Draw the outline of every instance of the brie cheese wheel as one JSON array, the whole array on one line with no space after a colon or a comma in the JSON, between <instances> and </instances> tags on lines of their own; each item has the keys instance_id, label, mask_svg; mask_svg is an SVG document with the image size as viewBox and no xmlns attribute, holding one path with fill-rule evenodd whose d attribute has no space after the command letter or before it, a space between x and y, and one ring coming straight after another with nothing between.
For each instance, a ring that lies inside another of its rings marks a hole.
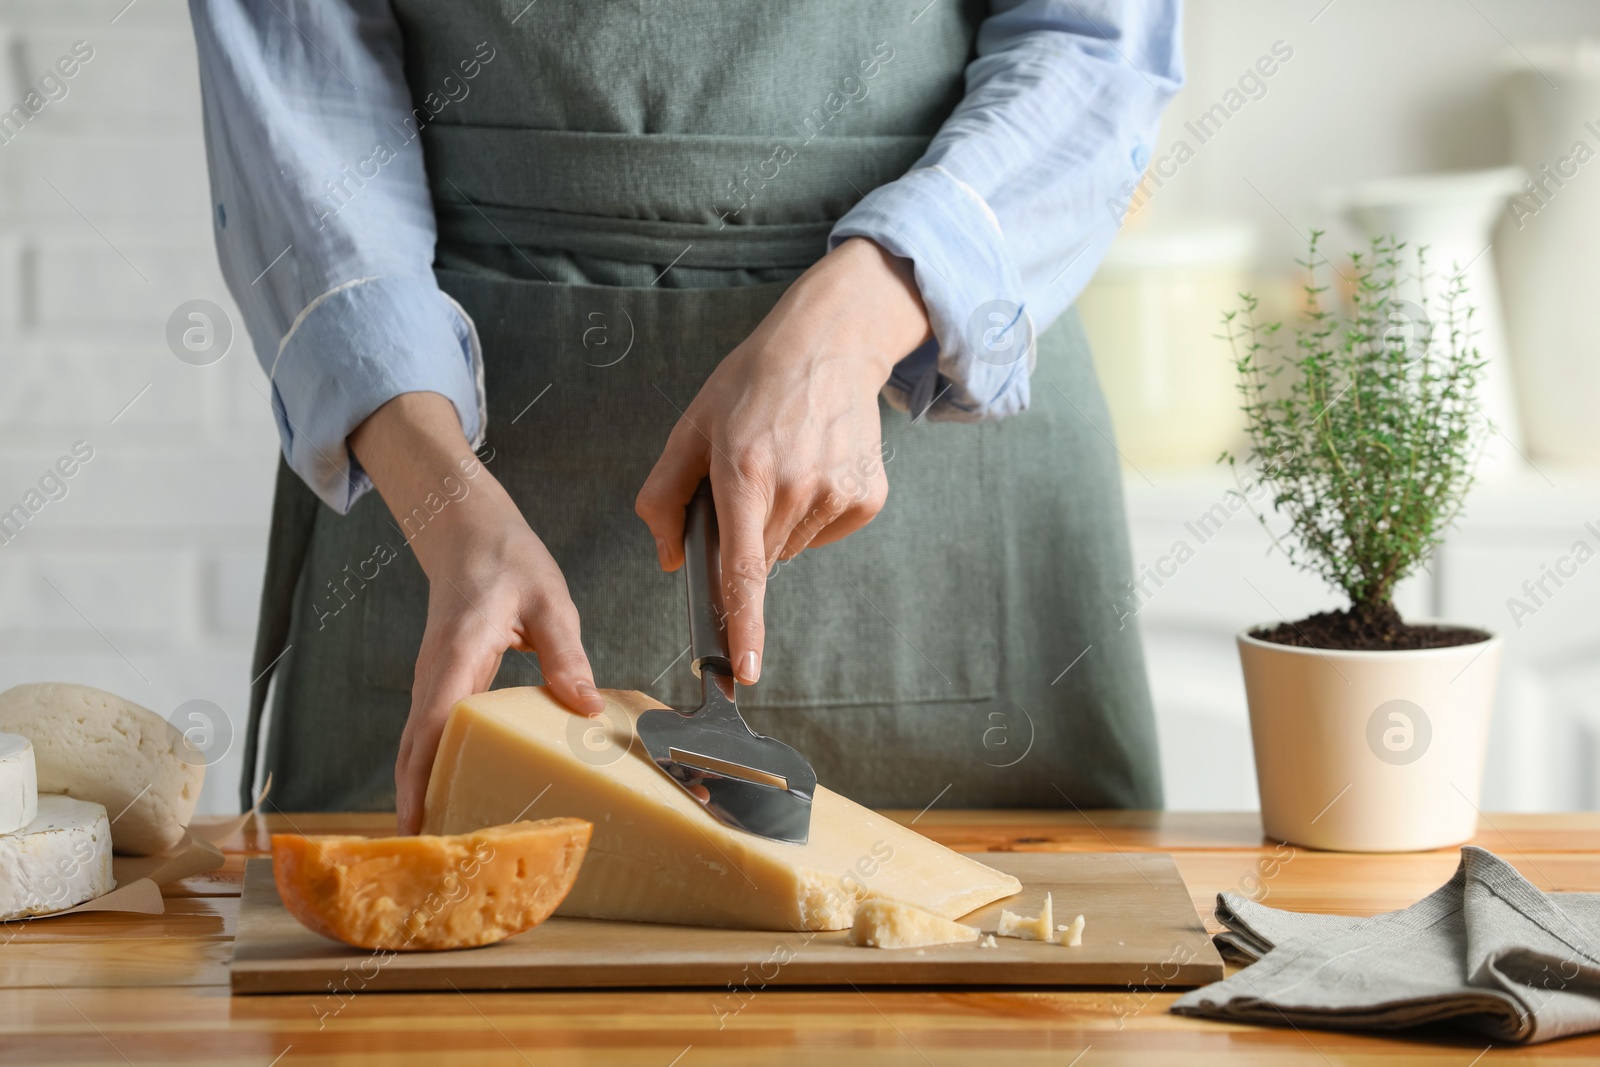
<instances>
[{"instance_id":1,"label":"brie cheese wheel","mask_svg":"<svg viewBox=\"0 0 1600 1067\"><path fill-rule=\"evenodd\" d=\"M202 754L187 743L180 731L152 711L104 691L75 684L47 683L17 686L0 694L0 730L25 736L32 741L40 793L60 793L103 805L110 813L113 843L117 852L139 855L159 853L178 844L198 802L205 769Z\"/></svg>"},{"instance_id":2,"label":"brie cheese wheel","mask_svg":"<svg viewBox=\"0 0 1600 1067\"><path fill-rule=\"evenodd\" d=\"M57 794L39 795L36 818L17 832L0 836L0 920L57 912L92 899L113 889L111 834L106 810L102 805Z\"/></svg>"},{"instance_id":3,"label":"brie cheese wheel","mask_svg":"<svg viewBox=\"0 0 1600 1067\"><path fill-rule=\"evenodd\" d=\"M601 690L607 710L592 720L565 709L542 688L512 688L471 696L456 705L446 723L427 789L423 833L451 835L526 818L574 817L593 823L593 836L577 880L556 914L568 916L777 931L850 929L861 901L893 899L951 920L1020 890L1019 882L820 786L814 793L808 844L782 843L730 828L713 817L650 760L632 729L638 713L662 706L642 693Z\"/></svg>"},{"instance_id":4,"label":"brie cheese wheel","mask_svg":"<svg viewBox=\"0 0 1600 1067\"><path fill-rule=\"evenodd\" d=\"M979 939L981 932L978 928L962 924L900 902L880 899L867 901L858 907L850 935L852 944L888 949L919 948L926 946L971 942Z\"/></svg>"},{"instance_id":5,"label":"brie cheese wheel","mask_svg":"<svg viewBox=\"0 0 1600 1067\"><path fill-rule=\"evenodd\" d=\"M0 733L0 834L9 834L30 823L37 815L37 779L34 753L31 743L26 737L9 733Z\"/></svg>"}]
</instances>

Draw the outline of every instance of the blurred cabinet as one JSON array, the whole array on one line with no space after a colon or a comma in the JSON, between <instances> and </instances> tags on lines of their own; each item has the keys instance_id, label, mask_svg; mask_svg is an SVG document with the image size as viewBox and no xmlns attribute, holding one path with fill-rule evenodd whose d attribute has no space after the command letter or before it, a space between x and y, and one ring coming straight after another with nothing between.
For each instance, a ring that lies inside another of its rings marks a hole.
<instances>
[{"instance_id":1,"label":"blurred cabinet","mask_svg":"<svg viewBox=\"0 0 1600 1067\"><path fill-rule=\"evenodd\" d=\"M1545 468L1542 472L1526 469L1474 488L1464 519L1437 554L1430 570L1405 584L1397 599L1406 617L1435 617L1490 629L1507 639L1485 786L1485 810L1588 810L1600 808L1600 474ZM1234 482L1222 468L1184 474L1128 473L1125 482L1138 590L1136 598L1157 712L1168 806L1175 809L1254 809L1258 806L1243 684L1233 640L1237 630L1255 624L1341 606L1339 598L1317 580L1290 567L1248 507L1229 508Z\"/></svg>"}]
</instances>

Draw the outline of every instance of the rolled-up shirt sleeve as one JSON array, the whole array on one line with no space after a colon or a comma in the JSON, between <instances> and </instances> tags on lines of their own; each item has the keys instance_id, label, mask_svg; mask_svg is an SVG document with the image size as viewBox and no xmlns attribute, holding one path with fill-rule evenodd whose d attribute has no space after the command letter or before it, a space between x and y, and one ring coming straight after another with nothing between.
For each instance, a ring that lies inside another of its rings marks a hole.
<instances>
[{"instance_id":1,"label":"rolled-up shirt sleeve","mask_svg":"<svg viewBox=\"0 0 1600 1067\"><path fill-rule=\"evenodd\" d=\"M431 269L437 235L417 131L428 112L414 112L402 67L402 41L387 0L281 0L266 4L239 0L190 0L198 49L215 232L221 268L270 383L270 397L287 463L326 503L342 514L372 484L347 446L348 435L383 403L404 392L433 391L450 398L473 447L481 444L486 421L481 350L472 321L437 285Z\"/></svg>"},{"instance_id":2,"label":"rolled-up shirt sleeve","mask_svg":"<svg viewBox=\"0 0 1600 1067\"><path fill-rule=\"evenodd\" d=\"M1120 226L1121 216L1150 156L1161 111L1182 83L1179 0L997 0L978 31L977 56L966 69L966 93L912 171L868 193L832 230L833 245L853 236L869 237L894 254L910 260L932 325L933 340L898 363L883 393L892 406L934 419L973 421L1004 417L1027 408L1034 337L1068 308L1088 282Z\"/></svg>"}]
</instances>

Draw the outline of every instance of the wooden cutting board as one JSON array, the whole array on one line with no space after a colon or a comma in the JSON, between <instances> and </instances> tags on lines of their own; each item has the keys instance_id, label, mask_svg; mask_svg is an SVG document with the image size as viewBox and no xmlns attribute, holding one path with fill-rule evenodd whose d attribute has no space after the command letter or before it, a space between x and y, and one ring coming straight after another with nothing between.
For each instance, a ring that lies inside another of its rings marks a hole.
<instances>
[{"instance_id":1,"label":"wooden cutting board","mask_svg":"<svg viewBox=\"0 0 1600 1067\"><path fill-rule=\"evenodd\" d=\"M1084 913L1087 928L1080 948L998 937L996 949L967 944L912 950L886 950L850 945L845 932L797 933L726 930L555 917L526 933L485 948L396 954L357 949L329 940L302 927L284 908L274 885L270 858L248 860L230 977L233 993L301 992L327 995L331 1010L354 992L374 990L524 989L634 987L715 987L731 1012L755 989L814 985L1125 986L1137 989L1193 987L1223 978L1223 966L1198 917L1181 876L1168 854L982 853L973 858L1019 878L1022 893L969 914L962 921L993 933L1003 908L1035 916L1050 891L1058 926Z\"/></svg>"}]
</instances>

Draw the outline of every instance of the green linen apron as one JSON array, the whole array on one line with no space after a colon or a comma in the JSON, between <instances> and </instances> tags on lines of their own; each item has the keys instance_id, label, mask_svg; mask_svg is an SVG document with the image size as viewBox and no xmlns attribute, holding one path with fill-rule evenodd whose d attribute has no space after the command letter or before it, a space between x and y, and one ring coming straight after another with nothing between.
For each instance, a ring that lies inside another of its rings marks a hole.
<instances>
[{"instance_id":1,"label":"green linen apron","mask_svg":"<svg viewBox=\"0 0 1600 1067\"><path fill-rule=\"evenodd\" d=\"M830 225L872 188L906 172L960 97L979 13L953 0L769 5L645 0L603 4L396 0L413 99L435 113L421 132L439 225L436 276L474 319L484 350L488 413L486 466L508 489L567 576L598 685L641 689L676 707L696 706L681 574L663 574L633 501L675 422L717 362L753 330L791 280L823 254ZM751 727L792 744L811 759L823 784L871 806L1159 807L1161 800L1152 715L1138 634L1116 605L1131 570L1111 425L1075 314L1040 335L1030 411L996 424L963 425L914 420L881 404L889 502L873 523L841 542L779 565L769 581L762 682L739 695ZM382 499L370 492L340 518L281 468L258 644L244 792L248 793L269 677L276 677L265 763L281 810L380 810L394 805L393 768L426 615L427 582ZM534 657L508 651L494 687L540 683ZM406 532L427 537L425 513Z\"/></svg>"}]
</instances>

